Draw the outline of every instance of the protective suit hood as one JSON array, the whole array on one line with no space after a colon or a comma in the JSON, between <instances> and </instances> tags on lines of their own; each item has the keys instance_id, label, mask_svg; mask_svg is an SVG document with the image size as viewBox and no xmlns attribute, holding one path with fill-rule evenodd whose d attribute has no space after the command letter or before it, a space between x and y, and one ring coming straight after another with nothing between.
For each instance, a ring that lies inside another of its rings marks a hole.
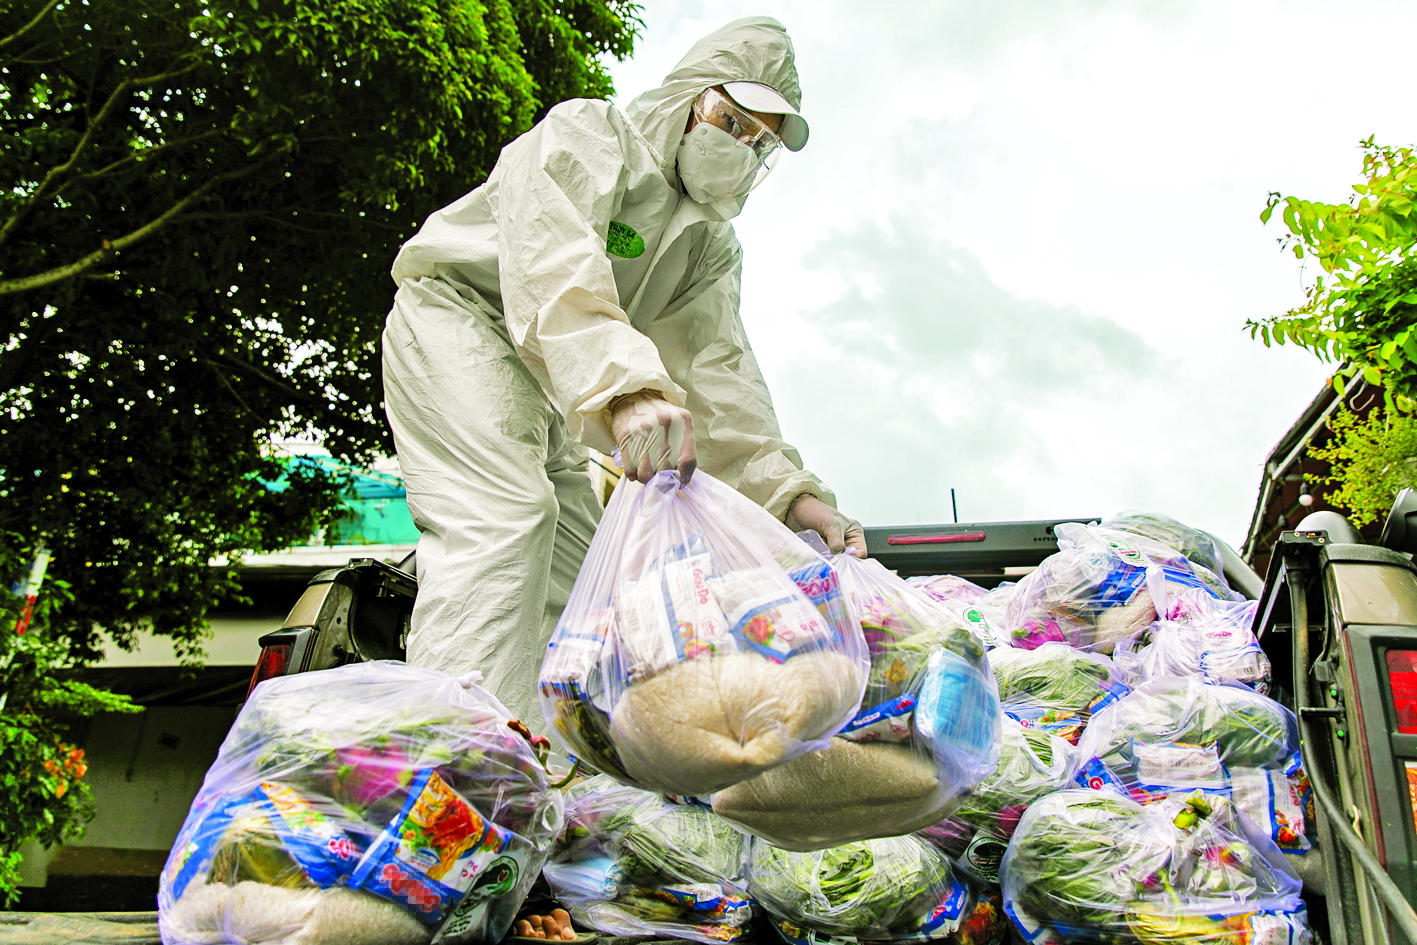
<instances>
[{"instance_id":1,"label":"protective suit hood","mask_svg":"<svg viewBox=\"0 0 1417 945\"><path fill-rule=\"evenodd\" d=\"M774 89L794 107L800 109L801 95L793 46L782 23L772 17L756 16L735 20L701 38L666 77L660 87L641 94L626 107L626 114L651 147L663 168L675 177L675 156L695 98L705 89L728 82L756 82Z\"/></svg>"}]
</instances>

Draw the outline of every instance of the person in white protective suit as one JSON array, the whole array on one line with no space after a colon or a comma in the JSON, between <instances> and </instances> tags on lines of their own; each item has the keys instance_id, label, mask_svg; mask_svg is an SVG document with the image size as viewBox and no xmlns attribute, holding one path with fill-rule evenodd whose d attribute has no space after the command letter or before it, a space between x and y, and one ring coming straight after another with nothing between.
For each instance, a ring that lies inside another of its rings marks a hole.
<instances>
[{"instance_id":1,"label":"person in white protective suit","mask_svg":"<svg viewBox=\"0 0 1417 945\"><path fill-rule=\"evenodd\" d=\"M416 550L420 584L407 647L408 662L460 675L479 669L488 688L534 730L544 731L535 683L546 646L600 518L582 446L620 453L627 476L642 482L657 471L677 468L686 480L697 466L739 489L796 530L815 528L834 549L866 553L861 526L835 510L833 495L782 439L765 384L738 316L741 250L729 223L783 146L796 151L808 140L791 44L783 25L768 17L736 20L699 41L660 86L621 109L600 99L557 104L537 126L506 146L485 184L433 215L401 249L391 271L399 289L382 339L386 406L420 539Z\"/></svg>"}]
</instances>

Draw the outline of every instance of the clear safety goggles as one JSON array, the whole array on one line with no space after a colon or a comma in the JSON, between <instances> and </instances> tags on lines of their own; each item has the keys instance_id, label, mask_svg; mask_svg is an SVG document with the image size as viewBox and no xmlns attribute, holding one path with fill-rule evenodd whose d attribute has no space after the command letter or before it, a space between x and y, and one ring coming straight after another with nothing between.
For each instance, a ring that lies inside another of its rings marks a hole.
<instances>
[{"instance_id":1,"label":"clear safety goggles","mask_svg":"<svg viewBox=\"0 0 1417 945\"><path fill-rule=\"evenodd\" d=\"M708 88L696 98L693 105L693 114L697 120L711 124L726 132L753 151L757 159L757 166L747 190L753 189L764 179L775 164L781 152L781 139L750 112L740 107L725 95L714 88Z\"/></svg>"}]
</instances>

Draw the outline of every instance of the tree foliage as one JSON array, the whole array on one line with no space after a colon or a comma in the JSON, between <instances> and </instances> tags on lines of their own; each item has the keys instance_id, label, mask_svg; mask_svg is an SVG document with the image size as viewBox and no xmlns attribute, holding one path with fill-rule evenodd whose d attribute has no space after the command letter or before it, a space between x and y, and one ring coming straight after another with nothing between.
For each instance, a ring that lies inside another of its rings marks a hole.
<instances>
[{"instance_id":1,"label":"tree foliage","mask_svg":"<svg viewBox=\"0 0 1417 945\"><path fill-rule=\"evenodd\" d=\"M1417 404L1417 158L1411 148L1380 146L1370 139L1363 141L1363 182L1355 185L1349 202L1330 205L1272 193L1260 220L1267 222L1277 208L1290 234L1282 240L1299 259L1314 259L1322 271L1307 292L1304 303L1284 315L1248 323L1251 333L1269 344L1295 343L1344 366L1333 381L1342 394L1345 381L1360 373L1371 384L1385 387L1390 407L1407 411Z\"/></svg>"},{"instance_id":2,"label":"tree foliage","mask_svg":"<svg viewBox=\"0 0 1417 945\"><path fill-rule=\"evenodd\" d=\"M1309 456L1330 463L1328 476L1309 478L1332 488L1324 495L1329 502L1347 511L1353 524L1359 527L1385 518L1402 489L1417 488L1417 418L1401 413L1390 414L1375 408L1365 418L1341 408L1328 423L1333 435L1327 446L1310 448Z\"/></svg>"},{"instance_id":3,"label":"tree foliage","mask_svg":"<svg viewBox=\"0 0 1417 945\"><path fill-rule=\"evenodd\" d=\"M393 291L387 273L393 254L426 216L483 181L502 147L560 99L611 93L602 57L628 55L639 22L629 0L21 0L0 6L0 419L0 537L0 566L17 566L41 540L56 552L52 573L76 592L51 618L83 660L97 655L99 626L123 645L146 623L194 653L210 606L231 590L241 552L282 548L333 522L344 483L315 466L292 467L268 446L273 436L318 434L336 455L357 461L389 446L379 405L378 339ZM273 492L263 484L283 476L289 487Z\"/></svg>"},{"instance_id":4,"label":"tree foliage","mask_svg":"<svg viewBox=\"0 0 1417 945\"><path fill-rule=\"evenodd\" d=\"M104 712L140 712L126 697L104 692L73 678L77 665L72 656L73 642L51 632L52 617L73 599L72 589L64 581L53 581L39 599L29 631L19 636L12 631L24 600L0 589L0 908L13 904L18 892L19 846L33 837L49 847L78 836L93 813L90 792L83 779L87 769L83 750L65 741L68 720ZM22 575L7 569L2 575L10 580Z\"/></svg>"}]
</instances>

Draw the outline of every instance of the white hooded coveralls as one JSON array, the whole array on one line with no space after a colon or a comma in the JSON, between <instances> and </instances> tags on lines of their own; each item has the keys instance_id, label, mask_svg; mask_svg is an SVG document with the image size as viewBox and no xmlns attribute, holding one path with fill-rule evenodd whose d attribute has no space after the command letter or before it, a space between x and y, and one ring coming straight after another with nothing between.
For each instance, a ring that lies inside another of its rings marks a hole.
<instances>
[{"instance_id":1,"label":"white hooded coveralls","mask_svg":"<svg viewBox=\"0 0 1417 945\"><path fill-rule=\"evenodd\" d=\"M723 479L782 519L794 497L807 492L835 505L834 497L781 438L770 398L738 316L741 249L727 220L741 205L706 207L682 194L674 159L695 98L705 89L731 80L767 84L798 108L801 99L790 40L781 24L767 17L739 19L699 41L659 88L640 96L624 110L600 100L567 100L504 150L486 183L432 216L402 248L391 271L398 288L383 340L386 407L420 539L417 550L420 583L408 644L408 662L459 675L478 668L497 697L533 728L542 730L536 682L544 651L600 517L580 444L611 452L609 404L619 395L654 389L693 414L699 468Z\"/></svg>"}]
</instances>

